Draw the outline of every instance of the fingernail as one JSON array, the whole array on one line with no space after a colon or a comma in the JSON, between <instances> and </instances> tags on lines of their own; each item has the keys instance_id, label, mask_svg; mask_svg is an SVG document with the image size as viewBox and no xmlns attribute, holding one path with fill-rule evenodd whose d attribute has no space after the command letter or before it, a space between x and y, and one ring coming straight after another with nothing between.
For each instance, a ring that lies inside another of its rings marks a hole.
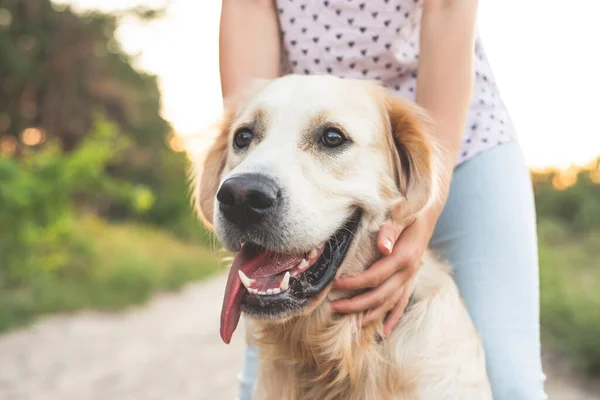
<instances>
[{"instance_id":1,"label":"fingernail","mask_svg":"<svg viewBox=\"0 0 600 400\"><path fill-rule=\"evenodd\" d=\"M388 252L389 255L392 251L392 245L393 245L391 240L390 239L386 239L383 245L384 247Z\"/></svg>"}]
</instances>

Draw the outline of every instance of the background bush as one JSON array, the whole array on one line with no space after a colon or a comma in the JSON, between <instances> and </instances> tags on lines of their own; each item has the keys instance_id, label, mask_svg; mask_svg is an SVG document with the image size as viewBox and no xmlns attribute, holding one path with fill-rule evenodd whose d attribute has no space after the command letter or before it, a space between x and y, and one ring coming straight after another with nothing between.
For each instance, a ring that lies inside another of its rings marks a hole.
<instances>
[{"instance_id":1,"label":"background bush","mask_svg":"<svg viewBox=\"0 0 600 400\"><path fill-rule=\"evenodd\" d=\"M108 161L121 150L122 144L115 140L114 127L106 122L99 122L92 133L73 152L63 153L55 142L50 142L41 150L16 158L0 155L0 230L0 285L5 289L27 283L33 276L44 274L65 274L80 273L91 257L91 246L85 239L73 234L72 229L76 198L87 197L89 205L104 195L127 197L129 186L118 182L106 175L104 170Z\"/></svg>"},{"instance_id":2,"label":"background bush","mask_svg":"<svg viewBox=\"0 0 600 400\"><path fill-rule=\"evenodd\" d=\"M594 376L600 376L600 186L597 182L600 175L600 158L583 170L555 171L532 174L536 196L540 250L541 307L541 317L543 332L543 344L562 353L584 371ZM562 181L566 181L569 186L565 187Z\"/></svg>"},{"instance_id":3,"label":"background bush","mask_svg":"<svg viewBox=\"0 0 600 400\"><path fill-rule=\"evenodd\" d=\"M19 158L0 155L0 274L0 330L27 322L37 314L71 310L90 306L110 309L145 300L156 290L172 290L191 280L199 279L218 266L208 248L181 242L167 232L157 232L155 228L134 223L108 223L92 213L107 202L120 204L130 217L143 221L153 219L145 214L155 206L153 193L143 185L115 178L106 172L108 165L121 157L129 149L126 141L119 136L116 125L99 119L87 136L72 151L64 152L52 140L41 149L23 154ZM189 214L189 205L186 201L184 213L182 203L176 215L180 219ZM178 196L185 199L185 189Z\"/></svg>"},{"instance_id":4,"label":"background bush","mask_svg":"<svg viewBox=\"0 0 600 400\"><path fill-rule=\"evenodd\" d=\"M536 197L536 204L538 216L542 219L549 218L558 220L574 231L584 233L591 230L600 228L600 157L583 169L573 169L566 171L552 171L544 173L536 173L532 175Z\"/></svg>"},{"instance_id":5,"label":"background bush","mask_svg":"<svg viewBox=\"0 0 600 400\"><path fill-rule=\"evenodd\" d=\"M549 347L558 350L573 361L579 367L593 376L600 376L600 229L581 235L574 235L561 223L549 220L542 220L539 226L540 238L541 317L543 329L543 341Z\"/></svg>"}]
</instances>

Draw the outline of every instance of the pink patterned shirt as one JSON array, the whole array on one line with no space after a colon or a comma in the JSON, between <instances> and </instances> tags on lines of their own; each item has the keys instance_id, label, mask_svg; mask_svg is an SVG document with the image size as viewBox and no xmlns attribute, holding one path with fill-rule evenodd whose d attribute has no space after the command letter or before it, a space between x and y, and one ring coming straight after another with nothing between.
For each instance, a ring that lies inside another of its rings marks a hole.
<instances>
[{"instance_id":1,"label":"pink patterned shirt","mask_svg":"<svg viewBox=\"0 0 600 400\"><path fill-rule=\"evenodd\" d=\"M314 74L328 74L342 77L377 80L400 96L414 101L419 53L419 27L423 0L277 0L277 4L284 54L284 70L289 73ZM485 149L513 140L516 136L514 128L494 81L493 75L478 37L475 46L475 82L473 96L461 150L457 160L457 165L469 159Z\"/></svg>"}]
</instances>

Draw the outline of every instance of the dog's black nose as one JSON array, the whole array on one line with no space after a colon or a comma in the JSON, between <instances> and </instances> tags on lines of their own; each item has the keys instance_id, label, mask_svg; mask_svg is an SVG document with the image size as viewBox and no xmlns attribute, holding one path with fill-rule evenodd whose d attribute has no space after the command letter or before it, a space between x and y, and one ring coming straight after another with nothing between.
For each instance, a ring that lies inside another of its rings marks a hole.
<instances>
[{"instance_id":1,"label":"dog's black nose","mask_svg":"<svg viewBox=\"0 0 600 400\"><path fill-rule=\"evenodd\" d=\"M219 202L219 209L227 219L237 224L244 225L257 222L277 205L280 197L278 187L273 180L263 175L257 174L243 174L228 179L222 184L220 189L217 194L217 199Z\"/></svg>"}]
</instances>

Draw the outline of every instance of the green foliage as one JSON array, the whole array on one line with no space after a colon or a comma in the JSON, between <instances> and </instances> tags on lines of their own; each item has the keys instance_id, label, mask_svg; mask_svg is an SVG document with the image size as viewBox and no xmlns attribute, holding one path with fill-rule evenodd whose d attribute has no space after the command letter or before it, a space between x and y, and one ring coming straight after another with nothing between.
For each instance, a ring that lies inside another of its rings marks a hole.
<instances>
[{"instance_id":1,"label":"green foliage","mask_svg":"<svg viewBox=\"0 0 600 400\"><path fill-rule=\"evenodd\" d=\"M541 294L541 317L543 332L543 342L548 346L563 353L585 372L595 375L600 374L600 186L597 182L599 173L600 158L583 170L557 171L546 173L532 173L538 218ZM563 178L570 184L564 185Z\"/></svg>"},{"instance_id":2,"label":"green foliage","mask_svg":"<svg viewBox=\"0 0 600 400\"><path fill-rule=\"evenodd\" d=\"M0 225L0 331L26 323L37 315L90 307L110 310L147 300L156 291L177 289L187 282L201 278L218 267L207 248L190 243L183 243L172 236L138 224L115 225L107 223L89 214L99 214L107 203L115 202L127 206L127 213L141 220L159 219L144 213L171 214L182 220L191 213L189 204L169 208L169 204L185 199L185 191L166 205L155 203L156 197L146 186L115 179L106 173L106 168L125 154L131 143L119 135L115 124L100 119L89 134L72 151L64 153L56 143L50 142L37 151L24 153L19 157L0 155ZM165 190L179 190L177 178L165 184ZM170 215L164 215L162 222L168 223ZM188 223L198 225L194 217Z\"/></svg>"},{"instance_id":3,"label":"green foliage","mask_svg":"<svg viewBox=\"0 0 600 400\"><path fill-rule=\"evenodd\" d=\"M536 206L538 215L542 218L549 218L558 219L575 231L584 232L593 229L600 229L600 185L592 180L593 173L600 175L597 167L590 171L584 170L574 172L575 184L559 191L551 183L560 177L560 172L543 173L533 173L533 179L536 196ZM600 158L595 163L596 167L600 165Z\"/></svg>"},{"instance_id":4,"label":"green foliage","mask_svg":"<svg viewBox=\"0 0 600 400\"><path fill-rule=\"evenodd\" d=\"M73 264L80 268L59 272L32 274L23 284L0 290L0 332L28 323L37 316L50 313L74 311L83 308L94 308L108 311L119 310L129 305L145 302L154 292L176 290L189 282L204 278L219 268L215 256L207 247L183 242L169 234L144 225L130 223L122 224L109 224L95 217L87 216L73 221L72 235L83 239L89 245L82 259L75 250L68 255Z\"/></svg>"},{"instance_id":5,"label":"green foliage","mask_svg":"<svg viewBox=\"0 0 600 400\"><path fill-rule=\"evenodd\" d=\"M83 137L93 124L95 113L101 112L120 127L123 134L128 136L141 145L157 149L171 129L160 115L160 94L155 77L138 71L131 65L131 57L123 52L115 38L115 32L120 17L133 14L144 19L161 16L151 10L137 9L118 15L95 12L82 15L75 13L68 7L57 7L49 0L10 0L0 4L3 13L10 17L10 24L0 29L0 110L0 114L8 118L8 127L4 127L4 134L18 136L23 129L32 126L43 128L52 137L59 138L65 148L70 149Z\"/></svg>"},{"instance_id":6,"label":"green foliage","mask_svg":"<svg viewBox=\"0 0 600 400\"><path fill-rule=\"evenodd\" d=\"M18 154L32 150L19 137L26 128L35 127L60 144L62 149L70 151L87 135L98 115L102 115L117 127L118 137L127 139L130 145L119 159L113 159L107 169L111 176L139 185L133 207L130 198L115 197L103 199L104 203L95 210L109 219L137 218L139 209L146 210L145 221L155 224L178 226L174 221L184 221L192 216L186 191L185 155L173 153L165 144L172 127L161 117L161 98L156 77L137 70L132 64L132 58L121 49L115 35L119 20L124 17L150 20L160 17L165 11L139 7L112 14L93 12L78 14L69 7L55 5L49 0L11 0L0 3L0 11L9 16L9 24L0 27L0 139L12 138L16 140Z\"/></svg>"},{"instance_id":7,"label":"green foliage","mask_svg":"<svg viewBox=\"0 0 600 400\"><path fill-rule=\"evenodd\" d=\"M93 199L103 195L128 196L127 186L107 176L103 169L115 153L122 151L124 146L121 140L116 140L114 126L105 122L99 122L90 136L74 151L64 155L56 144L51 142L40 151L18 158L0 155L0 259L0 288L18 285L28 280L29 276L41 273L51 273L80 268L80 261L85 261L89 254L89 244L71 234L75 200L77 196Z\"/></svg>"},{"instance_id":8,"label":"green foliage","mask_svg":"<svg viewBox=\"0 0 600 400\"><path fill-rule=\"evenodd\" d=\"M541 297L541 319L543 331L543 343L563 353L572 360L583 370L592 375L600 375L600 229L583 234L575 234L563 223L550 220L541 220L539 226Z\"/></svg>"},{"instance_id":9,"label":"green foliage","mask_svg":"<svg viewBox=\"0 0 600 400\"><path fill-rule=\"evenodd\" d=\"M152 187L156 197L152 208L147 211L142 217L142 221L168 229L183 239L206 244L214 244L214 238L211 233L207 231L199 221L191 206L190 193L190 183L185 172L189 165L188 159L181 153L169 152L162 155L162 164L168 166L157 173L157 183Z\"/></svg>"},{"instance_id":10,"label":"green foliage","mask_svg":"<svg viewBox=\"0 0 600 400\"><path fill-rule=\"evenodd\" d=\"M115 39L115 31L121 17L133 17L145 21L160 17L164 11L140 7L111 14L93 12L79 15L69 7L55 4L48 0L0 0L0 137L0 268L0 330L23 323L40 314L90 307L114 309L145 300L156 290L172 290L213 270L214 264L206 249L194 243L210 243L211 236L200 226L190 207L185 154L172 152L165 143L172 127L161 117L161 99L156 77L137 70ZM29 127L41 135L35 143L27 142L24 133ZM176 234L155 231L157 226Z\"/></svg>"}]
</instances>

